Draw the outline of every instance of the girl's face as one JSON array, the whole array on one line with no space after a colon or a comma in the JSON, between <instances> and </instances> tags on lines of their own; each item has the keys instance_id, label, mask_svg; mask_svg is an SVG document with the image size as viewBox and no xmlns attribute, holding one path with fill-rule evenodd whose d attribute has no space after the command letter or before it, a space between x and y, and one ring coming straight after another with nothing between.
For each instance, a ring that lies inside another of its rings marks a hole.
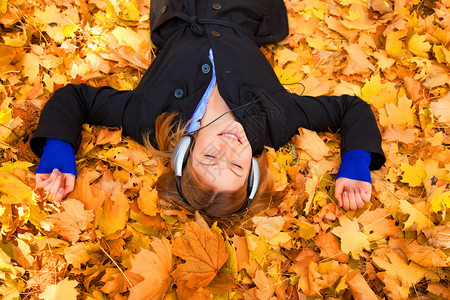
<instances>
[{"instance_id":1,"label":"girl's face","mask_svg":"<svg viewBox=\"0 0 450 300\"><path fill-rule=\"evenodd\" d=\"M192 167L196 173L204 183L218 192L230 192L235 191L242 187L247 180L251 166L252 150L242 125L233 118L229 118L225 117L200 130L198 133L192 153Z\"/></svg>"}]
</instances>

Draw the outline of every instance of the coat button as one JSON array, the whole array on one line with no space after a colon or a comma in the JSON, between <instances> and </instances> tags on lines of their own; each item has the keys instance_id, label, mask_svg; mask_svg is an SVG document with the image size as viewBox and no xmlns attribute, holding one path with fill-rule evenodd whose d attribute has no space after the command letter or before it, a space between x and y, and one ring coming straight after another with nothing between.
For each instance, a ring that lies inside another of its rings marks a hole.
<instances>
[{"instance_id":1,"label":"coat button","mask_svg":"<svg viewBox=\"0 0 450 300\"><path fill-rule=\"evenodd\" d=\"M220 33L216 31L212 31L211 34L216 37L220 37Z\"/></svg>"},{"instance_id":2,"label":"coat button","mask_svg":"<svg viewBox=\"0 0 450 300\"><path fill-rule=\"evenodd\" d=\"M201 68L201 69L204 74L208 74L210 71L211 67L207 64L203 64Z\"/></svg>"},{"instance_id":3,"label":"coat button","mask_svg":"<svg viewBox=\"0 0 450 300\"><path fill-rule=\"evenodd\" d=\"M214 10L220 10L222 8L221 4L217 3L214 3L212 7L213 7Z\"/></svg>"},{"instance_id":4,"label":"coat button","mask_svg":"<svg viewBox=\"0 0 450 300\"><path fill-rule=\"evenodd\" d=\"M244 93L244 98L247 100L251 100L253 97L252 93L248 91Z\"/></svg>"},{"instance_id":5,"label":"coat button","mask_svg":"<svg viewBox=\"0 0 450 300\"><path fill-rule=\"evenodd\" d=\"M177 88L176 90L175 88L174 95L175 97L179 99L183 97L184 92L183 91L181 88Z\"/></svg>"},{"instance_id":6,"label":"coat button","mask_svg":"<svg viewBox=\"0 0 450 300\"><path fill-rule=\"evenodd\" d=\"M165 13L167 9L167 5L164 5L161 10L161 13L164 14Z\"/></svg>"}]
</instances>

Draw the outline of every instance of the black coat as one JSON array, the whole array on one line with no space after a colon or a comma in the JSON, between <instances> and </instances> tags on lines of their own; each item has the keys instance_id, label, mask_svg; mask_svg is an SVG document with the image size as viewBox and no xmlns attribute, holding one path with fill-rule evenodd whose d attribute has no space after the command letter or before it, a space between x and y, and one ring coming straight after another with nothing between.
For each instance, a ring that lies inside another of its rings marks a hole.
<instances>
[{"instance_id":1,"label":"black coat","mask_svg":"<svg viewBox=\"0 0 450 300\"><path fill-rule=\"evenodd\" d=\"M260 153L265 145L277 148L285 144L302 127L317 131L342 132L342 153L356 149L371 152L372 159L370 169L379 169L385 160L381 145L381 137L372 111L368 104L354 96L331 96L311 97L292 94L285 90L278 80L272 68L258 46L264 43L279 41L288 35L288 27L286 9L282 0L231 0L214 2L186 0L152 0L150 17L153 43L161 49L134 91L118 91L108 87L95 88L87 85L69 85L56 91L44 107L38 128L30 143L34 152L40 157L46 137L63 139L70 142L76 149L80 141L81 125L85 123L121 127L124 133L142 143L144 133L150 131L150 139L154 141L154 121L161 112L178 112L185 123L191 116L211 80L211 64L208 58L209 48L213 50L219 92L244 128L255 155Z\"/></svg>"}]
</instances>

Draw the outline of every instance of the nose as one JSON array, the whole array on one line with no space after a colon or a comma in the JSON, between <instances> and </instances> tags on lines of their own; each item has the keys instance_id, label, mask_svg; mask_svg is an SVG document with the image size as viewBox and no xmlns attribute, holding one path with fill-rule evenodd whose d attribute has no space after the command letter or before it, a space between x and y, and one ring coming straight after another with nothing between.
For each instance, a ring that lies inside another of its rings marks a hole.
<instances>
[{"instance_id":1,"label":"nose","mask_svg":"<svg viewBox=\"0 0 450 300\"><path fill-rule=\"evenodd\" d=\"M225 139L219 137L218 142L219 153L220 161L224 161L227 165L231 161L236 159L236 155L238 155L238 149L240 145L239 143L233 143L233 141L229 141Z\"/></svg>"}]
</instances>

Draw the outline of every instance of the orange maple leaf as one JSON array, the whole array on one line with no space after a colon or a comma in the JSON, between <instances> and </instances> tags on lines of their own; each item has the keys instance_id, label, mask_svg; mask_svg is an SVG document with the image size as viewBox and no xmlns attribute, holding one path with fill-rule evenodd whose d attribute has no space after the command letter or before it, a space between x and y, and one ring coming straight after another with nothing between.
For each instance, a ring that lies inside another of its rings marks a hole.
<instances>
[{"instance_id":1,"label":"orange maple leaf","mask_svg":"<svg viewBox=\"0 0 450 300\"><path fill-rule=\"evenodd\" d=\"M184 227L185 235L177 238L173 241L173 253L183 259L185 263L177 265L176 269L172 274L173 278L177 281L177 285L184 285L192 289L198 289L206 286L212 281L223 264L227 261L229 254L225 252L225 242L222 236L217 232L211 230L198 212L196 212L196 222L190 222Z\"/></svg>"}]
</instances>

